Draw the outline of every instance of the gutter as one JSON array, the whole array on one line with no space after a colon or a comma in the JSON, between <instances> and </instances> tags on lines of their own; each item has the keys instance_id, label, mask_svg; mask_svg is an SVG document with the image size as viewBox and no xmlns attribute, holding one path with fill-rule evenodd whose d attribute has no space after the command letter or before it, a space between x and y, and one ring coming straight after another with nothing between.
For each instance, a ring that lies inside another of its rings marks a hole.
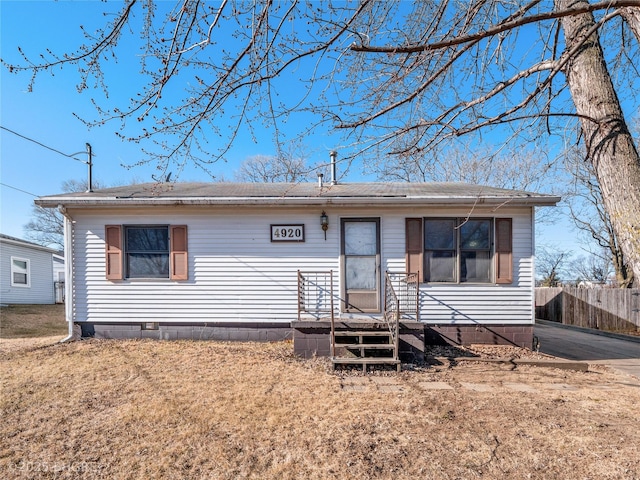
<instances>
[{"instance_id":1,"label":"gutter","mask_svg":"<svg viewBox=\"0 0 640 480\"><path fill-rule=\"evenodd\" d=\"M58 211L65 217L64 226L64 239L65 261L65 317L68 324L68 335L58 343L68 342L74 338L73 307L73 291L74 287L73 268L73 220L64 206L58 204Z\"/></svg>"},{"instance_id":2,"label":"gutter","mask_svg":"<svg viewBox=\"0 0 640 480\"><path fill-rule=\"evenodd\" d=\"M549 196L541 197L463 197L445 198L441 196L385 197L339 197L334 197L150 197L142 198L120 197L87 198L77 197L43 197L34 201L38 205L47 208L59 207L61 203L68 207L103 207L126 206L178 206L182 205L197 206L263 206L268 205L291 206L366 206L370 205L391 206L414 206L419 205L426 206L477 205L502 207L541 206L553 206L560 201L560 197Z\"/></svg>"}]
</instances>

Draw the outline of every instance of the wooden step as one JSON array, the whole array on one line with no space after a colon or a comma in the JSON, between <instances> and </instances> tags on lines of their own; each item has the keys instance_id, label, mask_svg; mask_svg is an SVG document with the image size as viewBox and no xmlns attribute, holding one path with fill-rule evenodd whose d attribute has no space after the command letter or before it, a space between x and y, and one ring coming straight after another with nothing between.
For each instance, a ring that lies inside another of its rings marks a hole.
<instances>
[{"instance_id":1,"label":"wooden step","mask_svg":"<svg viewBox=\"0 0 640 480\"><path fill-rule=\"evenodd\" d=\"M374 344L360 343L352 343L348 344L336 343L335 346L337 348L347 348L370 349L391 349L395 350L395 345L387 343Z\"/></svg>"},{"instance_id":2,"label":"wooden step","mask_svg":"<svg viewBox=\"0 0 640 480\"><path fill-rule=\"evenodd\" d=\"M377 336L390 336L391 332L388 330L379 330L365 331L335 330L335 336L368 336L372 337Z\"/></svg>"},{"instance_id":3,"label":"wooden step","mask_svg":"<svg viewBox=\"0 0 640 480\"><path fill-rule=\"evenodd\" d=\"M369 357L365 358L355 357L352 358L348 357L333 357L331 362L338 364L397 364L401 361L392 357L381 357L373 358Z\"/></svg>"}]
</instances>

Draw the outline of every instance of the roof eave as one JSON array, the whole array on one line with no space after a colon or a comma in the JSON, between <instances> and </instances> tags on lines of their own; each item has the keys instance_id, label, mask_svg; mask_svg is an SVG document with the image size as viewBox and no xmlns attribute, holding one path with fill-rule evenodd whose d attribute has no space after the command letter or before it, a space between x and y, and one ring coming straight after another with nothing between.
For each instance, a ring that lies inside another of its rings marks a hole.
<instances>
[{"instance_id":1,"label":"roof eave","mask_svg":"<svg viewBox=\"0 0 640 480\"><path fill-rule=\"evenodd\" d=\"M129 207L152 206L262 206L266 205L289 206L303 206L307 205L330 206L360 206L369 205L406 206L427 205L434 206L465 205L532 206L554 206L560 201L560 197L552 196L531 196L479 197L475 196L457 197L428 196L396 197L330 197L176 197L134 198L103 197L99 198L65 197L43 197L34 201L37 205L47 208L55 208L59 206L70 207Z\"/></svg>"}]
</instances>

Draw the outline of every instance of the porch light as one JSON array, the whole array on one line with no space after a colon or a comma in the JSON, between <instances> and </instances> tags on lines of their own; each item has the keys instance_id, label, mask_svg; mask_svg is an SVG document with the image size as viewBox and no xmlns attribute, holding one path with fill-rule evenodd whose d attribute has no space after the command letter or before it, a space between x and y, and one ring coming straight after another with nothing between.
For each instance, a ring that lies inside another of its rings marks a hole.
<instances>
[{"instance_id":1,"label":"porch light","mask_svg":"<svg viewBox=\"0 0 640 480\"><path fill-rule=\"evenodd\" d=\"M320 218L321 226L321 227L324 232L325 236L325 241L326 239L326 234L329 224L327 215L323 210Z\"/></svg>"}]
</instances>

